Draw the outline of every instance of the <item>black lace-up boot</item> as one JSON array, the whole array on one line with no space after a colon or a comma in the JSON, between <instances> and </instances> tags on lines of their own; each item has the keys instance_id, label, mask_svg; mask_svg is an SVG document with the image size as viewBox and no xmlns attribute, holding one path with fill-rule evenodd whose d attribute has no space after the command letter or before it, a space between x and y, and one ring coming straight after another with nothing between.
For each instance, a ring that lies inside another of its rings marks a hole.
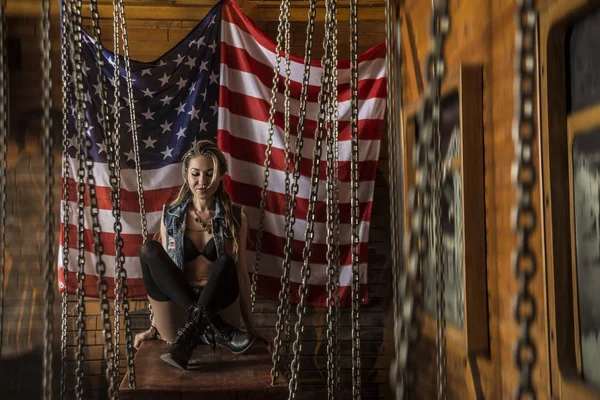
<instances>
[{"instance_id":1,"label":"black lace-up boot","mask_svg":"<svg viewBox=\"0 0 600 400\"><path fill-rule=\"evenodd\" d=\"M201 343L200 339L206 330L209 323L205 307L193 305L190 310L188 319L185 325L179 329L176 338L167 352L161 355L162 360L180 369L186 369L190 358L196 346Z\"/></svg>"},{"instance_id":2,"label":"black lace-up boot","mask_svg":"<svg viewBox=\"0 0 600 400\"><path fill-rule=\"evenodd\" d=\"M219 346L228 350L237 355L242 354L248 350L252 345L255 339L254 335L248 332L242 331L225 322L220 314L208 314L207 317L208 321L208 325L201 337L201 342Z\"/></svg>"}]
</instances>

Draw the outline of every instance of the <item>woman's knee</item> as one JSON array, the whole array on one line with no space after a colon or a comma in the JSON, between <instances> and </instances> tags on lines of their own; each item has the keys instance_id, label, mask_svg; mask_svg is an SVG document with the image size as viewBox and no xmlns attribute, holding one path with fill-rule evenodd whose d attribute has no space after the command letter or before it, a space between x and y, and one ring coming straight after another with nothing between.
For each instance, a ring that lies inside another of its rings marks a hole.
<instances>
[{"instance_id":1,"label":"woman's knee","mask_svg":"<svg viewBox=\"0 0 600 400\"><path fill-rule=\"evenodd\" d=\"M140 247L140 258L143 260L149 260L158 256L159 252L163 250L162 244L154 240L148 240Z\"/></svg>"}]
</instances>

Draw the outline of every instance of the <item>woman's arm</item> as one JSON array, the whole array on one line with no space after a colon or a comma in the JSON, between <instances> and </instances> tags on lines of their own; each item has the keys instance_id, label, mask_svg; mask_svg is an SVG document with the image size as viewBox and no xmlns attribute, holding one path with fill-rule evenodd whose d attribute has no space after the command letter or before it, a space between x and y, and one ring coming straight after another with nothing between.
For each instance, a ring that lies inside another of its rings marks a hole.
<instances>
[{"instance_id":1,"label":"woman's arm","mask_svg":"<svg viewBox=\"0 0 600 400\"><path fill-rule=\"evenodd\" d=\"M162 245L165 250L167 249L166 240L166 228L164 224L164 218L161 218L160 233L160 241ZM163 214L164 216L164 212L163 210Z\"/></svg>"},{"instance_id":2,"label":"woman's arm","mask_svg":"<svg viewBox=\"0 0 600 400\"><path fill-rule=\"evenodd\" d=\"M238 269L237 268L240 293L240 299L241 315L247 330L255 334L255 329L256 329L251 308L251 288L249 276L247 268L247 258L246 247L248 228L247 218L244 210L242 213L242 221L239 238Z\"/></svg>"}]
</instances>

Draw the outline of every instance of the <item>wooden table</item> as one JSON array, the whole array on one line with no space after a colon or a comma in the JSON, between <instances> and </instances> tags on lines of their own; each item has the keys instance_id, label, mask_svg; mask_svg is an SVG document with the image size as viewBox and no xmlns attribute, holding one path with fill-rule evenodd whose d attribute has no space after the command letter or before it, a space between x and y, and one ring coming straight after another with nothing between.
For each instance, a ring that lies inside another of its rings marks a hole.
<instances>
[{"instance_id":1,"label":"wooden table","mask_svg":"<svg viewBox=\"0 0 600 400\"><path fill-rule=\"evenodd\" d=\"M236 356L225 350L218 348L213 352L212 346L200 345L196 349L185 372L170 365L160 359L160 355L166 351L168 345L160 340L144 341L135 357L136 388L131 390L128 386L129 377L127 373L120 386L120 397L127 400L142 399L201 399L205 400L222 399L279 399L288 397L288 386L283 378L279 378L276 386L271 386L270 370L272 366L271 356L264 344L256 344L245 354Z\"/></svg>"}]
</instances>

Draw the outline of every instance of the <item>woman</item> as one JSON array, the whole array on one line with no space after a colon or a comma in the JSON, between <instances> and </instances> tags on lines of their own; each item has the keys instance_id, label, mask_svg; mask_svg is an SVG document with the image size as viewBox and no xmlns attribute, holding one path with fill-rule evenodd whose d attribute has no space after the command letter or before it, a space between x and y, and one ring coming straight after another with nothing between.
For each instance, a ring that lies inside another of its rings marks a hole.
<instances>
[{"instance_id":1,"label":"woman","mask_svg":"<svg viewBox=\"0 0 600 400\"><path fill-rule=\"evenodd\" d=\"M226 159L219 148L212 141L198 141L185 155L182 161L184 182L176 199L168 206L164 206L160 232L161 243L149 239L141 248L140 255L144 282L154 314L154 325L146 332L136 335L134 347L138 348L141 341L157 336L157 332L168 342L172 342L168 352L161 356L162 360L185 370L194 347L201 343L217 345L228 349L235 354L242 354L251 346L257 333L253 321L250 305L250 283L246 266L247 218L242 209L233 205L229 196L224 189L222 180L227 171ZM240 314L243 319L247 332L240 330Z\"/></svg>"}]
</instances>

